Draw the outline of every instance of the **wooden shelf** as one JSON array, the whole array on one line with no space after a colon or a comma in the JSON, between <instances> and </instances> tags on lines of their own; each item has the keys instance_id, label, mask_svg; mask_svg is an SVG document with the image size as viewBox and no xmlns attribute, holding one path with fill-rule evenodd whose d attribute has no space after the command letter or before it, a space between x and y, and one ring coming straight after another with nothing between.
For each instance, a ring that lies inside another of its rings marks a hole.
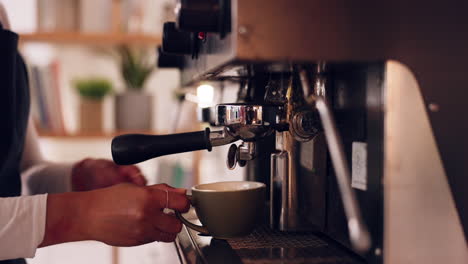
<instances>
[{"instance_id":1,"label":"wooden shelf","mask_svg":"<svg viewBox=\"0 0 468 264\"><path fill-rule=\"evenodd\" d=\"M157 45L161 43L161 37L156 35L129 34L119 33L88 33L66 32L45 32L41 33L20 34L20 42L24 43L31 42L40 42L62 44L74 44L97 45L118 45L122 44L135 45Z\"/></svg>"}]
</instances>

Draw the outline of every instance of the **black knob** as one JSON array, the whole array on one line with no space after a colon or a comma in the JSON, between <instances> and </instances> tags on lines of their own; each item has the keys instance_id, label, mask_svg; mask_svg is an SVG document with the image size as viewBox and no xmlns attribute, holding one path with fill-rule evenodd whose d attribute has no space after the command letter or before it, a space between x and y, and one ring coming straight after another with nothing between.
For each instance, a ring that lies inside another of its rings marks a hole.
<instances>
[{"instance_id":1,"label":"black knob","mask_svg":"<svg viewBox=\"0 0 468 264\"><path fill-rule=\"evenodd\" d=\"M189 32L179 31L176 27L175 22L165 22L163 28L163 32L162 51L166 53L186 55L189 55L193 54L196 41L193 33Z\"/></svg>"},{"instance_id":2,"label":"black knob","mask_svg":"<svg viewBox=\"0 0 468 264\"><path fill-rule=\"evenodd\" d=\"M177 14L177 18L178 28L182 30L194 32L220 32L220 22L223 16L222 8L221 4L222 0L179 0Z\"/></svg>"},{"instance_id":3,"label":"black knob","mask_svg":"<svg viewBox=\"0 0 468 264\"><path fill-rule=\"evenodd\" d=\"M158 57L157 64L158 68L175 68L182 69L184 65L184 57L181 55L171 54L163 52L161 47L158 47Z\"/></svg>"}]
</instances>

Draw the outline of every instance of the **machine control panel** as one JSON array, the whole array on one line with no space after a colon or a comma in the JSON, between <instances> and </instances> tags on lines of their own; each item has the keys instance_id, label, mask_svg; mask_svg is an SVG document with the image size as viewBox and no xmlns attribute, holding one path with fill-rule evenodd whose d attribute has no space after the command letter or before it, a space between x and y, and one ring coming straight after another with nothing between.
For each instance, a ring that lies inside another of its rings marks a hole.
<instances>
[{"instance_id":1,"label":"machine control panel","mask_svg":"<svg viewBox=\"0 0 468 264\"><path fill-rule=\"evenodd\" d=\"M184 31L180 31L180 30L176 28L176 22L165 22L164 25L163 30L162 51L166 53L176 54L183 55L191 55L196 54L197 46L197 39L194 33Z\"/></svg>"},{"instance_id":2,"label":"machine control panel","mask_svg":"<svg viewBox=\"0 0 468 264\"><path fill-rule=\"evenodd\" d=\"M157 49L158 54L157 63L157 67L160 68L175 68L182 69L184 66L184 60L183 56L175 54L166 53L162 51L162 47L160 45Z\"/></svg>"},{"instance_id":3,"label":"machine control panel","mask_svg":"<svg viewBox=\"0 0 468 264\"><path fill-rule=\"evenodd\" d=\"M178 28L185 31L198 32L196 31L205 32L219 32L219 26L221 9L220 0L179 0L176 7L177 23Z\"/></svg>"}]
</instances>

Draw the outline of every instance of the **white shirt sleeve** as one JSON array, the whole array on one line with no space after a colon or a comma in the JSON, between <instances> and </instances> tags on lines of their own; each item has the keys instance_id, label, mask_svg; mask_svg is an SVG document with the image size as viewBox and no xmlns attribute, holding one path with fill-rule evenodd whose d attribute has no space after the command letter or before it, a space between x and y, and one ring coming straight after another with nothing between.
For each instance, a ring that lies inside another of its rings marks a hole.
<instances>
[{"instance_id":1,"label":"white shirt sleeve","mask_svg":"<svg viewBox=\"0 0 468 264\"><path fill-rule=\"evenodd\" d=\"M23 155L21 163L21 171L23 184L28 190L25 194L41 194L43 195L26 196L7 198L0 198L0 260L22 258L27 258L34 257L37 248L44 238L46 222L47 198L47 193L65 192L71 190L71 164L61 164L48 162L43 158L39 148L37 134L31 120L29 122Z\"/></svg>"},{"instance_id":2,"label":"white shirt sleeve","mask_svg":"<svg viewBox=\"0 0 468 264\"><path fill-rule=\"evenodd\" d=\"M0 260L23 258L30 258L35 256L36 249L43 240L45 232L46 216L47 193L42 195L17 197L11 198L0 198L0 239L1 243L0 250Z\"/></svg>"},{"instance_id":3,"label":"white shirt sleeve","mask_svg":"<svg viewBox=\"0 0 468 264\"><path fill-rule=\"evenodd\" d=\"M72 164L60 163L55 163L47 161L44 159L39 147L37 134L31 118L28 125L27 133L22 160L21 165L22 179L24 190L23 194L32 194L55 193L66 192L71 191L71 178Z\"/></svg>"}]
</instances>

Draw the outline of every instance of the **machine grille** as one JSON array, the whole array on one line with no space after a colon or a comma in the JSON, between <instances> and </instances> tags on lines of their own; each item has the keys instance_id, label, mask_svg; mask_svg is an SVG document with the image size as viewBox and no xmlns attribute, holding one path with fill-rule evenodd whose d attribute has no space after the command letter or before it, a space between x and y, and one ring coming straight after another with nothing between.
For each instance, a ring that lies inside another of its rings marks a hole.
<instances>
[{"instance_id":1,"label":"machine grille","mask_svg":"<svg viewBox=\"0 0 468 264\"><path fill-rule=\"evenodd\" d=\"M228 242L232 248L241 258L243 263L256 264L270 263L269 264L289 263L293 264L297 263L330 264L344 264L365 263L348 252L336 245L328 242L316 235L309 233L301 233L281 232L270 229L266 227L261 227L255 231L249 236L237 239L230 239Z\"/></svg>"}]
</instances>

